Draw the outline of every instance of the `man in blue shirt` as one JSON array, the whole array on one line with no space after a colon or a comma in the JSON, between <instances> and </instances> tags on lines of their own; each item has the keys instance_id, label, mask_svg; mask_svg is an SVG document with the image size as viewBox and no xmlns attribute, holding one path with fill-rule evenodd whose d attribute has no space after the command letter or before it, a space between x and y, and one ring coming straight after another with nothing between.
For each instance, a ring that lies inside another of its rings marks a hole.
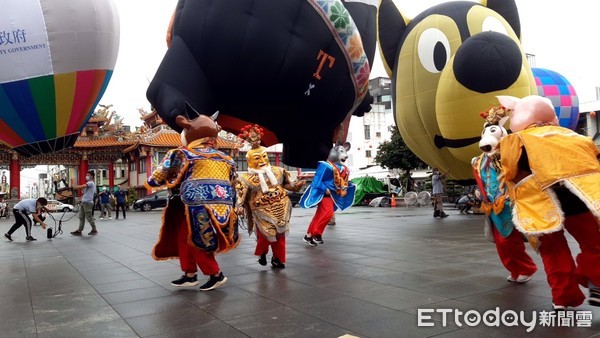
<instances>
[{"instance_id":1,"label":"man in blue shirt","mask_svg":"<svg viewBox=\"0 0 600 338\"><path fill-rule=\"evenodd\" d=\"M101 192L100 192L99 196L101 207L101 212L100 219L102 219L106 215L109 219L113 218L111 216L111 211L110 200L112 196L111 194L105 186Z\"/></svg>"},{"instance_id":2,"label":"man in blue shirt","mask_svg":"<svg viewBox=\"0 0 600 338\"><path fill-rule=\"evenodd\" d=\"M123 214L123 219L126 219L126 211L127 197L127 193L123 190L119 188L115 188L119 190L115 191L114 195L116 199L116 219L119 219L119 209L121 209Z\"/></svg>"}]
</instances>

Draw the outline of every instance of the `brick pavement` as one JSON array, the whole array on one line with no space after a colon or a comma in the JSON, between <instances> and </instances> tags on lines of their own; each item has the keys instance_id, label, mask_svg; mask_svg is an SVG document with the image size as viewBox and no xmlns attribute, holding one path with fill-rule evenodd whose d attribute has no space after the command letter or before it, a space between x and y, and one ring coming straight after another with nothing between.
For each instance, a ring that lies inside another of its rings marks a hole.
<instances>
[{"instance_id":1,"label":"brick pavement","mask_svg":"<svg viewBox=\"0 0 600 338\"><path fill-rule=\"evenodd\" d=\"M244 234L240 248L217 257L230 282L211 293L172 287L169 282L181 275L177 261L154 262L149 254L157 235L161 211L129 212L127 220L97 220L99 236L74 237L68 233L76 228L76 217L63 225L66 233L48 241L38 225L33 232L36 242L25 242L22 228L14 234L14 242L0 240L0 337L334 337L349 335L363 337L590 337L600 336L600 309L584 305L576 309L592 313L591 327L567 327L569 318L563 318L564 325L550 328L538 325L528 334L525 325L490 327L480 324L471 328L460 316L457 323L452 315L444 327L440 313L432 313L433 327L418 327L417 310L440 309L476 310L480 314L498 307L501 314L508 310L522 311L530 321L534 311L548 311L551 307L551 298L539 256L528 248L540 270L529 283L522 285L509 284L505 279L508 274L499 262L494 245L484 241L480 216L458 214L457 210L449 210L450 218L433 220L431 208L381 208L355 207L336 215L337 224L326 229L323 246L309 247L301 239L314 211L294 208L291 233L288 239L288 261L284 270L273 270L259 265L253 255L254 239ZM0 232L6 233L12 222L1 219Z\"/></svg>"}]
</instances>

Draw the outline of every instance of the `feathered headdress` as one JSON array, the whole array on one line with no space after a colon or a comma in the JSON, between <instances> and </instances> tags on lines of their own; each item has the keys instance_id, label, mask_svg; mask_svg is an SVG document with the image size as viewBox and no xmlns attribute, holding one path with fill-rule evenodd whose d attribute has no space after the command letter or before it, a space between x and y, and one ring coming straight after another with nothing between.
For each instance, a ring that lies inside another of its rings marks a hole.
<instances>
[{"instance_id":1,"label":"feathered headdress","mask_svg":"<svg viewBox=\"0 0 600 338\"><path fill-rule=\"evenodd\" d=\"M264 130L259 125L256 124L252 125L247 125L241 128L241 132L237 137L246 141L251 145L252 149L255 149L260 147L262 137L264 136Z\"/></svg>"},{"instance_id":2,"label":"feathered headdress","mask_svg":"<svg viewBox=\"0 0 600 338\"><path fill-rule=\"evenodd\" d=\"M511 110L501 105L497 106L492 106L486 111L480 112L480 116L486 120L486 125L498 125L502 126L508 118Z\"/></svg>"}]
</instances>

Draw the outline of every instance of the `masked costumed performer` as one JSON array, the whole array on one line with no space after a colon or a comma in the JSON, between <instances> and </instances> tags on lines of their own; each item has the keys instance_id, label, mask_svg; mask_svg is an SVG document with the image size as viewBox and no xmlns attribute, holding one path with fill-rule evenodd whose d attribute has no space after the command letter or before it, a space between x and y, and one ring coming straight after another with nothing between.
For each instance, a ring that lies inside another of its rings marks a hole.
<instances>
[{"instance_id":1,"label":"masked costumed performer","mask_svg":"<svg viewBox=\"0 0 600 338\"><path fill-rule=\"evenodd\" d=\"M520 231L528 235L539 236L539 249L552 293L554 310L563 310L567 307L576 307L583 303L585 297L578 284L590 289L589 305L600 306L600 234L598 223L600 216L600 165L598 161L599 150L591 139L559 126L555 111L549 99L535 95L520 99L508 96L498 96L500 103L510 110L510 127L513 133L500 140L500 158L510 197L514 201L513 222ZM565 228L578 242L581 251L577 256L575 264L564 234Z\"/></svg>"},{"instance_id":2,"label":"masked costumed performer","mask_svg":"<svg viewBox=\"0 0 600 338\"><path fill-rule=\"evenodd\" d=\"M178 116L175 123L183 129L181 136L183 147L169 151L157 169L146 182L148 189L166 185L170 190L172 195L164 212L159 239L153 250L153 258L157 260L179 258L184 275L180 279L170 282L175 286L195 286L199 284L196 274L198 268L210 279L199 289L203 291L212 290L227 282L215 258L216 253L225 252L239 244L237 217L234 211L235 197L234 183L237 177L234 163L231 157L215 149L219 127L215 122L216 114L212 117L201 115L186 103L186 112L189 117Z\"/></svg>"},{"instance_id":3,"label":"masked costumed performer","mask_svg":"<svg viewBox=\"0 0 600 338\"><path fill-rule=\"evenodd\" d=\"M474 158L473 163L474 175L482 196L481 208L492 224L491 229L498 254L503 265L511 273L507 278L508 282L526 283L537 270L536 265L526 251L522 235L519 231L515 231L512 217L510 201L506 185L500 184L498 178L501 173L501 167L499 154L497 146L501 138L507 135L507 131L503 126L508 119L508 115L505 108L501 106L496 106L481 114L486 120L479 146L483 152L480 156Z\"/></svg>"},{"instance_id":4,"label":"masked costumed performer","mask_svg":"<svg viewBox=\"0 0 600 338\"><path fill-rule=\"evenodd\" d=\"M304 208L309 208L317 206L317 210L310 224L304 237L304 241L311 246L317 246L317 243L323 244L322 234L325 228L337 209L345 210L350 207L353 203L356 187L352 182L349 182L349 169L343 164L348 157L347 152L350 148L350 143L347 142L343 144L337 143L330 151L327 161L319 161L312 183L304 193L300 200L300 205Z\"/></svg>"},{"instance_id":5,"label":"masked costumed performer","mask_svg":"<svg viewBox=\"0 0 600 338\"><path fill-rule=\"evenodd\" d=\"M246 154L248 165L248 172L240 176L237 181L236 188L238 196L236 207L238 215L244 214L248 215L248 228L250 232L255 231L257 236L257 243L255 251L255 255L260 257L258 261L263 266L267 265L266 255L271 245L273 254L271 262L273 268L285 268L286 256L286 237L289 231L289 223L292 211L292 204L285 189L298 192L304 185L304 180L292 182L289 172L283 168L270 165L268 154L265 148L259 145L263 134L262 128L257 125L249 125L243 128L239 137L246 140L252 147Z\"/></svg>"}]
</instances>

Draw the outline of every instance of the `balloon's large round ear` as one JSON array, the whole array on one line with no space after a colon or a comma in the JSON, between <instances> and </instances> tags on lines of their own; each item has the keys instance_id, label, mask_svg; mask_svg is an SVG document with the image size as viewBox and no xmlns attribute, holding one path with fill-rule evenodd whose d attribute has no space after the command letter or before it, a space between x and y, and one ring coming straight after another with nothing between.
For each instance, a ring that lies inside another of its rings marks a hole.
<instances>
[{"instance_id":1,"label":"balloon's large round ear","mask_svg":"<svg viewBox=\"0 0 600 338\"><path fill-rule=\"evenodd\" d=\"M347 150L345 151L349 151L351 147L351 146L350 142L345 142L343 145L343 147Z\"/></svg>"},{"instance_id":2,"label":"balloon's large round ear","mask_svg":"<svg viewBox=\"0 0 600 338\"><path fill-rule=\"evenodd\" d=\"M180 127L184 129L189 129L191 125L191 121L187 118L181 115L178 115L175 120L176 124Z\"/></svg>"}]
</instances>

